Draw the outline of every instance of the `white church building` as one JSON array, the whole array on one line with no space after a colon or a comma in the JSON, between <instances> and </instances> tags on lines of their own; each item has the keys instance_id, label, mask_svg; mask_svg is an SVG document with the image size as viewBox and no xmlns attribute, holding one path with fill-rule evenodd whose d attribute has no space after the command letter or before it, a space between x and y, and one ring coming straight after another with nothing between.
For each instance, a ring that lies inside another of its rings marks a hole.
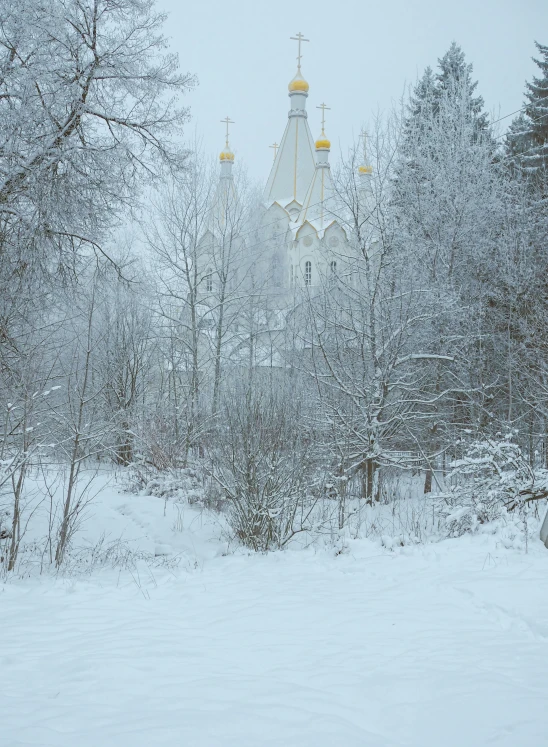
<instances>
[{"instance_id":1,"label":"white church building","mask_svg":"<svg viewBox=\"0 0 548 747\"><path fill-rule=\"evenodd\" d=\"M301 42L306 41L300 33L292 39L298 42L297 72L288 85L290 105L286 127L279 145L274 144L275 158L264 190L260 226L261 240L259 250L255 244L253 251L253 262L261 266L263 276L269 277L269 291L287 300L293 290L318 287L338 273L342 263L348 266L352 254L346 230L337 218L337 199L333 184L329 159L331 144L325 132L325 103L318 106L322 111L322 130L315 142L309 126L306 106L310 87L301 70ZM228 141L228 117L226 146L220 154L220 182L216 199L217 205L234 193L232 171L234 156ZM359 169L359 176L365 187L371 178L372 168L366 163L365 158Z\"/></svg>"}]
</instances>

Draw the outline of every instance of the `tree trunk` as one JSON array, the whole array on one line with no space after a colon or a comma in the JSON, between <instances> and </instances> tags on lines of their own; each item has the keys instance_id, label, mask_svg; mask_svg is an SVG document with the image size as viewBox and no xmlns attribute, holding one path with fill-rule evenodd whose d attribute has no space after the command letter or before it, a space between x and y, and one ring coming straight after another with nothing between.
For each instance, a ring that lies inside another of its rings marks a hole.
<instances>
[{"instance_id":1,"label":"tree trunk","mask_svg":"<svg viewBox=\"0 0 548 747\"><path fill-rule=\"evenodd\" d=\"M14 571L17 559L21 536L21 495L27 466L23 464L20 469L19 475L16 483L14 486L14 505L12 519L12 533L8 559L8 571Z\"/></svg>"},{"instance_id":2,"label":"tree trunk","mask_svg":"<svg viewBox=\"0 0 548 747\"><path fill-rule=\"evenodd\" d=\"M367 458L364 462L361 472L361 481L362 485L361 489L362 497L368 504L372 505L374 500L379 500L379 495L374 495L375 476L376 474L377 466L373 458Z\"/></svg>"},{"instance_id":3,"label":"tree trunk","mask_svg":"<svg viewBox=\"0 0 548 747\"><path fill-rule=\"evenodd\" d=\"M121 431L119 443L117 448L116 461L118 465L127 466L133 461L133 446L132 437L129 431L129 423L123 422L121 425Z\"/></svg>"}]
</instances>

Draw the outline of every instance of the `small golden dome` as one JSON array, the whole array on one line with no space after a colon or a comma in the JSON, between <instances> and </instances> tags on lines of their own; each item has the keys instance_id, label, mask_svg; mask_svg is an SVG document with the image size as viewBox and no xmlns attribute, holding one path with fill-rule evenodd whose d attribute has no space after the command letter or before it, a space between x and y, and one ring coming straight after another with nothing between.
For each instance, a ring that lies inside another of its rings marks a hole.
<instances>
[{"instance_id":1,"label":"small golden dome","mask_svg":"<svg viewBox=\"0 0 548 747\"><path fill-rule=\"evenodd\" d=\"M326 134L322 134L322 135L315 143L315 147L317 150L320 149L330 149L331 144L330 142L325 135Z\"/></svg>"},{"instance_id":2,"label":"small golden dome","mask_svg":"<svg viewBox=\"0 0 548 747\"><path fill-rule=\"evenodd\" d=\"M367 166L363 165L358 167L358 172L361 174L372 174L373 170L371 166Z\"/></svg>"},{"instance_id":3,"label":"small golden dome","mask_svg":"<svg viewBox=\"0 0 548 747\"><path fill-rule=\"evenodd\" d=\"M289 92L308 92L309 88L309 84L306 81L301 74L300 69L288 85Z\"/></svg>"},{"instance_id":4,"label":"small golden dome","mask_svg":"<svg viewBox=\"0 0 548 747\"><path fill-rule=\"evenodd\" d=\"M233 162L234 160L234 155L229 149L225 149L220 153L219 157L220 161L228 161Z\"/></svg>"}]
</instances>

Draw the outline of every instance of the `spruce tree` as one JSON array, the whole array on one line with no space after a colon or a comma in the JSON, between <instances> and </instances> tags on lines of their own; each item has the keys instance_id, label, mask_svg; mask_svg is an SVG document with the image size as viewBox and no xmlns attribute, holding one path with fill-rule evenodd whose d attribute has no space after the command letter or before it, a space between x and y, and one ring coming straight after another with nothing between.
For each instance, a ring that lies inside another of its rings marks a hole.
<instances>
[{"instance_id":1,"label":"spruce tree","mask_svg":"<svg viewBox=\"0 0 548 747\"><path fill-rule=\"evenodd\" d=\"M461 48L456 42L452 42L451 46L442 58L438 59L439 71L436 76L436 90L439 98L444 94L452 97L457 95L466 97L465 104L469 110L470 115L474 120L475 128L479 131L485 131L488 127L487 113L483 112L484 102L482 96L474 96L478 81L472 81L473 64L465 62L465 55Z\"/></svg>"},{"instance_id":2,"label":"spruce tree","mask_svg":"<svg viewBox=\"0 0 548 747\"><path fill-rule=\"evenodd\" d=\"M404 124L404 135L403 150L406 151L410 140L423 130L427 122L440 111L440 107L455 104L464 109L472 124L475 132L490 137L487 113L483 112L484 102L482 96L474 96L478 83L472 80L473 65L466 62L465 55L460 46L454 41L443 57L438 59L438 72L434 73L431 67L427 67L423 75L414 87L407 106L407 114Z\"/></svg>"},{"instance_id":3,"label":"spruce tree","mask_svg":"<svg viewBox=\"0 0 548 747\"><path fill-rule=\"evenodd\" d=\"M526 97L527 101L525 110L528 127L528 140L531 144L528 152L523 154L522 159L525 168L534 172L541 170L544 172L548 171L548 46L535 42L542 59L533 59L540 69L541 77L533 77L532 83L526 82Z\"/></svg>"},{"instance_id":4,"label":"spruce tree","mask_svg":"<svg viewBox=\"0 0 548 747\"><path fill-rule=\"evenodd\" d=\"M522 112L513 119L506 136L507 137L506 148L509 158L518 157L527 150L531 145L531 137L530 126L526 114Z\"/></svg>"},{"instance_id":5,"label":"spruce tree","mask_svg":"<svg viewBox=\"0 0 548 747\"><path fill-rule=\"evenodd\" d=\"M436 85L436 79L431 67L427 66L422 77L417 83L414 88L408 104L409 118L419 117L424 114L426 109L430 110L434 107L437 96Z\"/></svg>"},{"instance_id":6,"label":"spruce tree","mask_svg":"<svg viewBox=\"0 0 548 747\"><path fill-rule=\"evenodd\" d=\"M436 81L432 68L428 65L423 75L419 80L414 87L407 106L407 115L404 120L403 124L404 142L404 151L409 149L412 140L424 136L424 129L428 128L428 124L437 108L437 100Z\"/></svg>"}]
</instances>

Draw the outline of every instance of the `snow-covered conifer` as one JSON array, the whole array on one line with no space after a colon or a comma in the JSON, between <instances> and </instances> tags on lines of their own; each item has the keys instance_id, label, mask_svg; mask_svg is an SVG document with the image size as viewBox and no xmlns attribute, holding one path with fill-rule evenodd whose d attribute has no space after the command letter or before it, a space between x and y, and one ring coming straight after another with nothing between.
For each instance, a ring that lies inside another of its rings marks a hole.
<instances>
[{"instance_id":1,"label":"snow-covered conifer","mask_svg":"<svg viewBox=\"0 0 548 747\"><path fill-rule=\"evenodd\" d=\"M542 170L545 180L548 167L548 46L535 42L541 57L534 60L540 69L541 75L526 83L526 113L528 126L528 138L531 144L530 151L522 155L522 161L527 169L537 172Z\"/></svg>"}]
</instances>

